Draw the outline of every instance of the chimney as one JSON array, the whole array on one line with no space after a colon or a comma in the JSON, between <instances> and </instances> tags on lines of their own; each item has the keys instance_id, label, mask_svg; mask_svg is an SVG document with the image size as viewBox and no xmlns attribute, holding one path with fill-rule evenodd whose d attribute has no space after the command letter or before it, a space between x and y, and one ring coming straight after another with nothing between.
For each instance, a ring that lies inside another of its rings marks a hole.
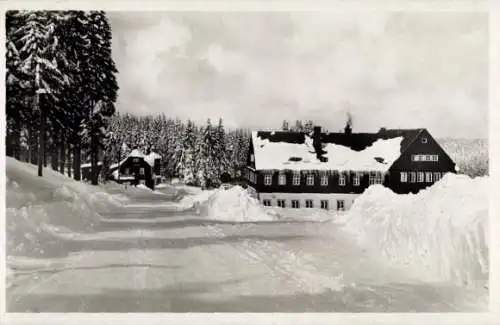
<instances>
[{"instance_id":1,"label":"chimney","mask_svg":"<svg viewBox=\"0 0 500 325\"><path fill-rule=\"evenodd\" d=\"M322 148L321 137L321 126L315 126L313 130L313 145L316 155L317 159L321 161L321 162L325 162L328 160L324 157L321 156L325 153Z\"/></svg>"},{"instance_id":2,"label":"chimney","mask_svg":"<svg viewBox=\"0 0 500 325\"><path fill-rule=\"evenodd\" d=\"M347 120L346 125L344 129L345 133L345 135L351 135L352 133L352 117L350 113L348 111L347 116Z\"/></svg>"}]
</instances>

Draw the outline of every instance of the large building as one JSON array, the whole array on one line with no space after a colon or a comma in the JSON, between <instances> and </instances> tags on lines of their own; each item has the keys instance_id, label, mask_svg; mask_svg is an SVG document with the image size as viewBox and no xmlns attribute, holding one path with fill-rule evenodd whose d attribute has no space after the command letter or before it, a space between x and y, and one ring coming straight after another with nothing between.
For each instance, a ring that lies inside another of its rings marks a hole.
<instances>
[{"instance_id":1,"label":"large building","mask_svg":"<svg viewBox=\"0 0 500 325\"><path fill-rule=\"evenodd\" d=\"M282 131L276 132L253 131L252 135L245 176L250 191L263 205L296 208L317 208L341 210L348 209L359 195L369 186L375 184L382 184L399 194L416 193L438 181L445 173L456 172L455 163L435 140L426 129L381 129L376 133L353 133L348 124L343 133L321 133L321 127L315 127L312 133Z\"/></svg>"}]
</instances>

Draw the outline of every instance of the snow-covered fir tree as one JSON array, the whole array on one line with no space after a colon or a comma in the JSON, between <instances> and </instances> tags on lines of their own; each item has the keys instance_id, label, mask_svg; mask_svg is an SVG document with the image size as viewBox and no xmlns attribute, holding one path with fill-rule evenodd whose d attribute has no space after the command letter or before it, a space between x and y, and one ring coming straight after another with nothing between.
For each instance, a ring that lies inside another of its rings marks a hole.
<instances>
[{"instance_id":1,"label":"snow-covered fir tree","mask_svg":"<svg viewBox=\"0 0 500 325\"><path fill-rule=\"evenodd\" d=\"M197 183L196 174L197 176L196 163L196 135L194 131L194 123L188 120L186 128L184 130L181 143L179 163L178 164L177 170L181 180L186 184L190 185L194 185Z\"/></svg>"},{"instance_id":2,"label":"snow-covered fir tree","mask_svg":"<svg viewBox=\"0 0 500 325\"><path fill-rule=\"evenodd\" d=\"M214 141L215 141L214 148L214 158L216 166L218 166L217 174L218 180L220 177L223 173L228 171L229 165L227 153L226 138L226 134L224 129L223 122L222 118L220 118L217 126L215 130Z\"/></svg>"},{"instance_id":3,"label":"snow-covered fir tree","mask_svg":"<svg viewBox=\"0 0 500 325\"><path fill-rule=\"evenodd\" d=\"M205 127L202 132L198 142L198 177L200 184L203 188L211 188L220 186L219 171L218 173L219 167L216 163L215 151L216 143L216 134L209 118Z\"/></svg>"}]
</instances>

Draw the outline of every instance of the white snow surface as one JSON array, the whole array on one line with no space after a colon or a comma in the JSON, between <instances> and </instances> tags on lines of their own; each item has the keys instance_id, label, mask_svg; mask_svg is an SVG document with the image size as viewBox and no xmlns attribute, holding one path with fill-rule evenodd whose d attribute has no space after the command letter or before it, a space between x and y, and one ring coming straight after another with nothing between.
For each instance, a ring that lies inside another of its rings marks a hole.
<instances>
[{"instance_id":1,"label":"white snow surface","mask_svg":"<svg viewBox=\"0 0 500 325\"><path fill-rule=\"evenodd\" d=\"M475 287L487 286L489 265L488 258L488 177L470 179L464 175L448 174L433 186L414 195L398 195L380 185L370 187L357 199L349 212L342 219L346 230L357 235L362 246L369 248L394 263L401 265L407 265L419 272L430 275L436 279L455 282L460 285Z\"/></svg>"},{"instance_id":2,"label":"white snow surface","mask_svg":"<svg viewBox=\"0 0 500 325\"><path fill-rule=\"evenodd\" d=\"M93 228L100 221L100 213L111 210L126 203L128 199L120 194L110 194L102 188L75 181L50 169L45 168L43 177L36 177L36 166L20 162L7 156L6 161L6 172L8 179L6 186L6 209L7 249L8 255L28 255L43 256L49 247L53 250L63 243L59 243L50 229L70 229L76 232L84 232Z\"/></svg>"},{"instance_id":3,"label":"white snow surface","mask_svg":"<svg viewBox=\"0 0 500 325\"><path fill-rule=\"evenodd\" d=\"M282 142L272 142L266 139L260 138L255 131L252 134L254 150L256 170L281 170L285 169L294 170L337 170L344 171L349 170L386 172L390 167L400 156L400 148L403 137L398 137L386 140L380 139L376 141L370 146L361 151L354 151L348 147L331 143L326 143L324 149L327 153L323 156L328 158L328 162L320 162L317 158L312 144L313 142L312 138L306 136L304 144L297 144ZM301 158L301 161L289 161L291 157ZM382 158L384 162L379 162L374 158Z\"/></svg>"}]
</instances>

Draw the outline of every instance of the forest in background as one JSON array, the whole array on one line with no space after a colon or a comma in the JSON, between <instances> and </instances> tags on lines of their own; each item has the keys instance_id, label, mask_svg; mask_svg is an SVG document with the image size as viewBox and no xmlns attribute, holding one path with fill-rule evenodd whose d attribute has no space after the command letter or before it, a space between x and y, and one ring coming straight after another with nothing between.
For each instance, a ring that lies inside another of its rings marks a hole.
<instances>
[{"instance_id":1,"label":"forest in background","mask_svg":"<svg viewBox=\"0 0 500 325\"><path fill-rule=\"evenodd\" d=\"M82 160L90 159L93 167L92 184L98 185L97 167L99 152L103 147L109 119L114 114L118 88L116 77L117 70L111 55L111 29L108 19L103 11L6 11L6 155L38 165L38 176L43 177L43 167L50 163L52 169L63 173L65 170L77 180L81 179L80 167Z\"/></svg>"}]
</instances>

